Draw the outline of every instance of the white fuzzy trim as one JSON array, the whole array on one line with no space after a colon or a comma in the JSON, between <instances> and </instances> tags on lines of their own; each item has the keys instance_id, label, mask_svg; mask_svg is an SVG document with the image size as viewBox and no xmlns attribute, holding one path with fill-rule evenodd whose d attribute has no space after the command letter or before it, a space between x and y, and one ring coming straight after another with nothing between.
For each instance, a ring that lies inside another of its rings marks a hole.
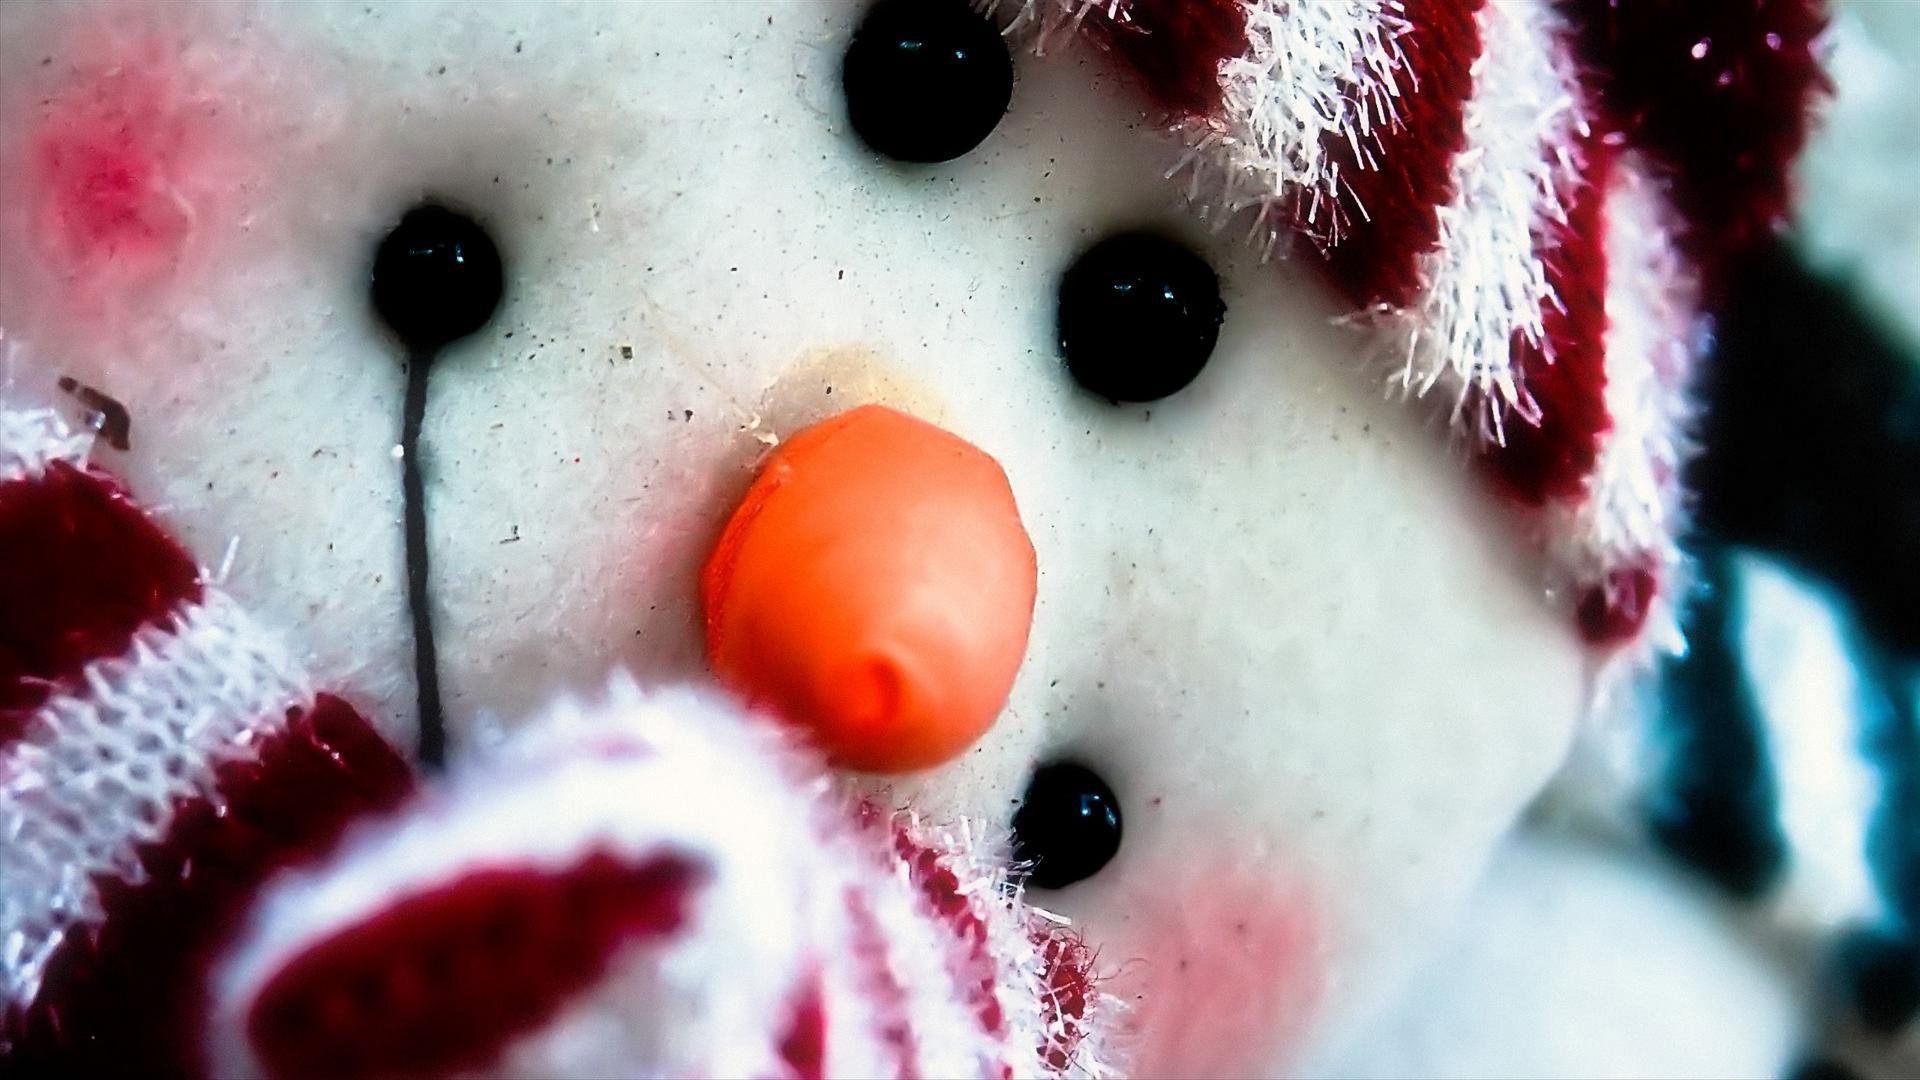
<instances>
[{"instance_id":1,"label":"white fuzzy trim","mask_svg":"<svg viewBox=\"0 0 1920 1080\"><path fill-rule=\"evenodd\" d=\"M1044 55L1063 37L1077 33L1089 16L1098 11L1111 21L1119 19L1126 6L1126 0L1008 0L1013 13L1006 19L1005 33L1029 38L1036 55ZM1005 9L1001 0L977 0L976 7L990 16L1000 15Z\"/></svg>"},{"instance_id":2,"label":"white fuzzy trim","mask_svg":"<svg viewBox=\"0 0 1920 1080\"><path fill-rule=\"evenodd\" d=\"M1203 216L1219 220L1252 209L1248 235L1266 250L1286 241L1279 230L1288 222L1326 244L1336 243L1350 226L1349 212L1366 215L1327 149L1330 141L1348 144L1364 170L1380 167L1379 132L1397 123L1397 101L1413 92L1397 42L1411 28L1391 0L1254 0L1246 4L1247 53L1224 62L1221 68L1222 105L1217 115L1183 125L1190 149L1181 166L1191 166L1187 194Z\"/></svg>"},{"instance_id":3,"label":"white fuzzy trim","mask_svg":"<svg viewBox=\"0 0 1920 1080\"><path fill-rule=\"evenodd\" d=\"M1686 518L1681 471L1693 448L1687 434L1695 413L1689 394L1700 325L1697 276L1674 244L1679 221L1636 154L1620 157L1606 194L1606 408L1611 426L1601 437L1598 457L1583 499L1548 509L1550 549L1559 583L1579 589L1604 587L1611 573L1645 563L1654 572L1658 590L1636 647L1624 653L1636 657L1683 647L1674 604L1682 589L1682 556L1677 542Z\"/></svg>"},{"instance_id":4,"label":"white fuzzy trim","mask_svg":"<svg viewBox=\"0 0 1920 1080\"><path fill-rule=\"evenodd\" d=\"M94 878L109 875L136 884L144 879L136 848L166 837L178 799L217 800L216 769L229 760L250 757L261 738L285 726L287 709L312 702L312 688L290 656L223 594L209 589L201 602L178 610L172 632L150 626L136 632L125 655L93 662L81 672L84 693L56 695L33 713L21 738L0 753L0 838L5 838L4 872L0 874L0 985L6 1005L30 1002L38 991L45 963L70 933L103 920Z\"/></svg>"},{"instance_id":5,"label":"white fuzzy trim","mask_svg":"<svg viewBox=\"0 0 1920 1080\"><path fill-rule=\"evenodd\" d=\"M1329 140L1347 143L1365 168L1379 162L1378 132L1396 122L1395 100L1415 90L1406 81L1397 39L1410 29L1396 0L1245 0L1247 51L1224 61L1220 69L1221 106L1214 115L1182 122L1178 131L1190 148L1171 173L1188 172L1188 197L1202 215L1221 223L1245 210L1253 211L1249 234L1267 248L1286 241L1281 228L1292 223L1298 208L1309 232L1330 243L1348 226L1344 178L1326 150ZM1025 0L1008 28L1031 33L1040 52L1096 11L1120 27L1130 21L1124 0Z\"/></svg>"},{"instance_id":6,"label":"white fuzzy trim","mask_svg":"<svg viewBox=\"0 0 1920 1080\"><path fill-rule=\"evenodd\" d=\"M37 478L55 461L63 461L77 468L85 467L93 440L92 434L73 430L51 409L18 410L0 408L0 483Z\"/></svg>"},{"instance_id":7,"label":"white fuzzy trim","mask_svg":"<svg viewBox=\"0 0 1920 1080\"><path fill-rule=\"evenodd\" d=\"M1543 324L1544 306L1555 301L1542 252L1555 227L1565 223L1568 199L1580 179L1575 140L1589 129L1578 105L1576 67L1563 42L1564 25L1547 0L1502 0L1484 5L1477 17L1482 48L1472 67L1472 92L1462 111L1466 144L1451 165L1452 201L1438 208L1438 246L1418 261L1425 292L1409 311L1377 311L1403 361L1397 382L1422 397L1437 388L1453 400L1453 420L1481 438L1497 440L1508 408L1537 421L1538 412L1511 361L1516 337L1551 355Z\"/></svg>"}]
</instances>

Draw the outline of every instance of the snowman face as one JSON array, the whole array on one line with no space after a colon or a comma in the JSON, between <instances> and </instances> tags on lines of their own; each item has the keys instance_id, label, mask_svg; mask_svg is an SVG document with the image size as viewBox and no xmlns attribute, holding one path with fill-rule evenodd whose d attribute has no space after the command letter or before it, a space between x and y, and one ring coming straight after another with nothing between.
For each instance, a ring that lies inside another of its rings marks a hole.
<instances>
[{"instance_id":1,"label":"snowman face","mask_svg":"<svg viewBox=\"0 0 1920 1080\"><path fill-rule=\"evenodd\" d=\"M932 771L859 781L938 817L1008 823L1037 767L1072 759L1105 778L1125 816L1119 854L1094 876L1036 900L1081 924L1132 1012L1139 1072L1257 1072L1309 1066L1363 1020L1561 757L1583 692L1582 655L1570 629L1538 596L1534 564L1416 408L1382 395L1314 279L1199 227L1172 204L1162 175L1178 156L1096 53L1016 54L1011 109L979 148L944 166L900 166L871 152L849 129L838 71L861 4L805 4L10 6L0 60L5 126L0 323L12 345L9 396L56 400L61 376L125 404L130 448L102 456L262 617L293 632L396 740L416 738L398 442L405 358L368 303L367 270L384 231L426 197L482 220L505 258L505 299L492 321L436 361L422 442L439 662L452 747L622 665L654 683L705 677L697 572L768 444L856 404L881 403L930 421L982 448L1004 467L1038 560L1038 593L1027 650L1002 716L969 751ZM1180 238L1217 271L1228 311L1212 358L1192 385L1151 405L1116 405L1080 389L1059 360L1055 318L1059 279L1076 255L1106 235L1139 226Z\"/></svg>"}]
</instances>

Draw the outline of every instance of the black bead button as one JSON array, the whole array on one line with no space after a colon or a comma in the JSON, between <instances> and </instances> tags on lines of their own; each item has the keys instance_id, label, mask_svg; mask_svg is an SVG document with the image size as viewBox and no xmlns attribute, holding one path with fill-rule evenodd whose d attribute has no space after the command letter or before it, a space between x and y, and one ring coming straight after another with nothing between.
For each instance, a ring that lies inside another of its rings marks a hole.
<instances>
[{"instance_id":1,"label":"black bead button","mask_svg":"<svg viewBox=\"0 0 1920 1080\"><path fill-rule=\"evenodd\" d=\"M503 268L498 249L482 227L472 219L442 206L427 204L409 211L379 245L372 273L372 301L377 312L407 347L417 353L430 353L481 328L499 305L503 289Z\"/></svg>"},{"instance_id":2,"label":"black bead button","mask_svg":"<svg viewBox=\"0 0 1920 1080\"><path fill-rule=\"evenodd\" d=\"M997 27L963 0L881 0L869 10L847 49L842 74L851 125L862 140L879 154L904 162L929 163L951 160L973 149L991 132L1006 111L1012 94L1013 66L1008 48Z\"/></svg>"},{"instance_id":3,"label":"black bead button","mask_svg":"<svg viewBox=\"0 0 1920 1080\"><path fill-rule=\"evenodd\" d=\"M1037 888L1058 889L1089 878L1105 866L1118 851L1122 834L1121 810L1113 791L1096 773L1078 763L1060 762L1041 767L1034 775L1013 821L1015 861L1031 864L1030 884Z\"/></svg>"},{"instance_id":4,"label":"black bead button","mask_svg":"<svg viewBox=\"0 0 1920 1080\"><path fill-rule=\"evenodd\" d=\"M1065 274L1059 290L1058 323L1061 350L1071 374L1086 390L1117 402L1146 402L1166 397L1187 386L1199 373L1212 354L1225 313L1217 276L1204 260L1176 242L1151 233L1130 232L1106 238L1084 253Z\"/></svg>"}]
</instances>

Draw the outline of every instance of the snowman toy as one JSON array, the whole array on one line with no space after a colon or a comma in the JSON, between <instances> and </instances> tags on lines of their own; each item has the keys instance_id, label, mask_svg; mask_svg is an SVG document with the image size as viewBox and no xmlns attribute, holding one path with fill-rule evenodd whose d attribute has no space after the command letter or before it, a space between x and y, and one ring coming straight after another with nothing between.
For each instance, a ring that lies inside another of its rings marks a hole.
<instances>
[{"instance_id":1,"label":"snowman toy","mask_svg":"<svg viewBox=\"0 0 1920 1080\"><path fill-rule=\"evenodd\" d=\"M1817 72L1818 5L1780 0L1681 6L1519 0L1032 0L983 11L958 0L578 4L144 3L9 3L0 13L0 348L6 352L0 475L0 1054L25 1071L206 1075L1221 1076L1349 1073L1514 826L1590 736L1633 712L1653 657L1678 649L1692 385L1724 261L1780 222ZM1786 1068L1773 1012L1705 1011L1696 1058L1644 1057L1642 1070ZM1698 939L1684 901L1647 907Z\"/></svg>"}]
</instances>

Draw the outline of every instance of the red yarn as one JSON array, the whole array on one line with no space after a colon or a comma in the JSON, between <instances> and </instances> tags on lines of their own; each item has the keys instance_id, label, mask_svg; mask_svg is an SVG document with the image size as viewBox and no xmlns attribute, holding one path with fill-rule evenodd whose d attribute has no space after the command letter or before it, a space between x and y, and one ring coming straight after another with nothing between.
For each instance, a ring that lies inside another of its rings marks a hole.
<instances>
[{"instance_id":1,"label":"red yarn","mask_svg":"<svg viewBox=\"0 0 1920 1080\"><path fill-rule=\"evenodd\" d=\"M1605 647L1623 644L1633 639L1644 625L1658 591L1658 578L1650 565L1640 565L1612 571L1602 584L1587 588L1579 597L1576 607L1576 620L1588 644Z\"/></svg>"},{"instance_id":2,"label":"red yarn","mask_svg":"<svg viewBox=\"0 0 1920 1080\"><path fill-rule=\"evenodd\" d=\"M894 849L908 869L911 882L924 894L935 915L945 922L955 938L968 946L968 960L985 973L976 988L977 1018L986 1032L997 1035L1006 1032L1006 1018L997 998L998 965L990 951L988 929L955 870L939 854L918 844L904 828L895 826ZM1055 1069L1064 1072L1088 1032L1088 1015L1093 995L1091 950L1077 937L1051 926L1035 926L1031 938L1044 966L1042 1006L1055 1037L1037 1049L1042 1059Z\"/></svg>"},{"instance_id":3,"label":"red yarn","mask_svg":"<svg viewBox=\"0 0 1920 1080\"><path fill-rule=\"evenodd\" d=\"M1605 246L1607 192L1618 151L1597 134L1581 140L1576 151L1581 155L1580 188L1571 194L1565 222L1554 228L1544 260L1548 279L1557 300L1543 303L1543 324L1551 355L1517 335L1512 345L1513 363L1541 415L1537 425L1510 411L1504 430L1504 444L1486 446L1480 456L1500 491L1523 505L1538 507L1550 499L1572 500L1582 497L1599 453L1601 438L1611 425L1604 397L1606 382L1605 336L1608 324L1605 300L1608 271Z\"/></svg>"},{"instance_id":4,"label":"red yarn","mask_svg":"<svg viewBox=\"0 0 1920 1080\"><path fill-rule=\"evenodd\" d=\"M1600 100L1609 122L1657 157L1673 181L1675 205L1690 227L1686 248L1711 274L1717 263L1777 229L1785 221L1791 194L1790 166L1807 138L1812 100L1829 85L1814 55L1813 43L1827 22L1822 0L1561 0L1576 30L1578 53L1599 75Z\"/></svg>"},{"instance_id":5,"label":"red yarn","mask_svg":"<svg viewBox=\"0 0 1920 1080\"><path fill-rule=\"evenodd\" d=\"M493 1061L514 1038L547 1024L572 996L595 982L622 945L668 936L684 924L687 901L698 876L697 866L681 858L657 858L638 864L598 851L562 872L523 868L477 870L452 883L406 899L308 949L277 972L254 1003L248 1018L248 1037L269 1074L277 1076L440 1076L475 1070Z\"/></svg>"},{"instance_id":6,"label":"red yarn","mask_svg":"<svg viewBox=\"0 0 1920 1080\"><path fill-rule=\"evenodd\" d=\"M0 484L0 746L19 736L28 716L64 681L72 680L89 661L124 653L136 631L146 624L163 625L175 606L200 599L201 587L195 565L105 474L84 472L63 461L54 461L40 477Z\"/></svg>"},{"instance_id":7,"label":"red yarn","mask_svg":"<svg viewBox=\"0 0 1920 1080\"><path fill-rule=\"evenodd\" d=\"M1476 15L1483 0L1404 0L1402 16L1413 28L1399 39L1405 65L1397 72L1396 122L1379 130L1374 166L1363 166L1346 138L1328 135L1323 143L1349 191L1342 193L1340 235L1330 235L1324 208L1318 225L1306 223L1302 206L1295 225L1319 243L1330 279L1356 307L1384 304L1398 308L1412 305L1424 284L1416 270L1419 257L1436 247L1439 235L1438 208L1452 199L1451 165L1465 145L1464 109L1473 89L1471 68L1481 50Z\"/></svg>"},{"instance_id":8,"label":"red yarn","mask_svg":"<svg viewBox=\"0 0 1920 1080\"><path fill-rule=\"evenodd\" d=\"M1152 100L1179 119L1198 119L1218 111L1224 94L1219 76L1224 61L1244 55L1248 49L1245 8L1241 0L1132 0L1125 6L1123 19L1100 18L1105 40L1141 77Z\"/></svg>"},{"instance_id":9,"label":"red yarn","mask_svg":"<svg viewBox=\"0 0 1920 1080\"><path fill-rule=\"evenodd\" d=\"M1058 1037L1043 1049L1042 1057L1049 1067L1064 1073L1074 1059L1089 1030L1088 1015L1094 991L1092 976L1092 951L1079 937L1047 931L1036 943L1045 973L1043 980L1049 1006L1057 1025Z\"/></svg>"},{"instance_id":10,"label":"red yarn","mask_svg":"<svg viewBox=\"0 0 1920 1080\"><path fill-rule=\"evenodd\" d=\"M795 1080L823 1080L825 1072L826 1017L823 992L817 976L811 980L794 1005L786 1033L780 1044L779 1050L783 1061L792 1069Z\"/></svg>"},{"instance_id":11,"label":"red yarn","mask_svg":"<svg viewBox=\"0 0 1920 1080\"><path fill-rule=\"evenodd\" d=\"M165 840L139 848L138 859L147 879L135 885L108 875L96 880L106 919L96 932L75 934L53 954L32 1007L6 1016L0 1042L12 1044L6 1071L27 1075L184 1077L206 1073L199 1040L206 1012L205 983L212 955L226 939L261 884L276 870L326 851L354 817L395 806L413 785L409 767L351 707L336 697L320 695L311 711L290 710L286 729L260 742L255 758L230 761L216 771L216 800L188 799L175 803Z\"/></svg>"}]
</instances>

